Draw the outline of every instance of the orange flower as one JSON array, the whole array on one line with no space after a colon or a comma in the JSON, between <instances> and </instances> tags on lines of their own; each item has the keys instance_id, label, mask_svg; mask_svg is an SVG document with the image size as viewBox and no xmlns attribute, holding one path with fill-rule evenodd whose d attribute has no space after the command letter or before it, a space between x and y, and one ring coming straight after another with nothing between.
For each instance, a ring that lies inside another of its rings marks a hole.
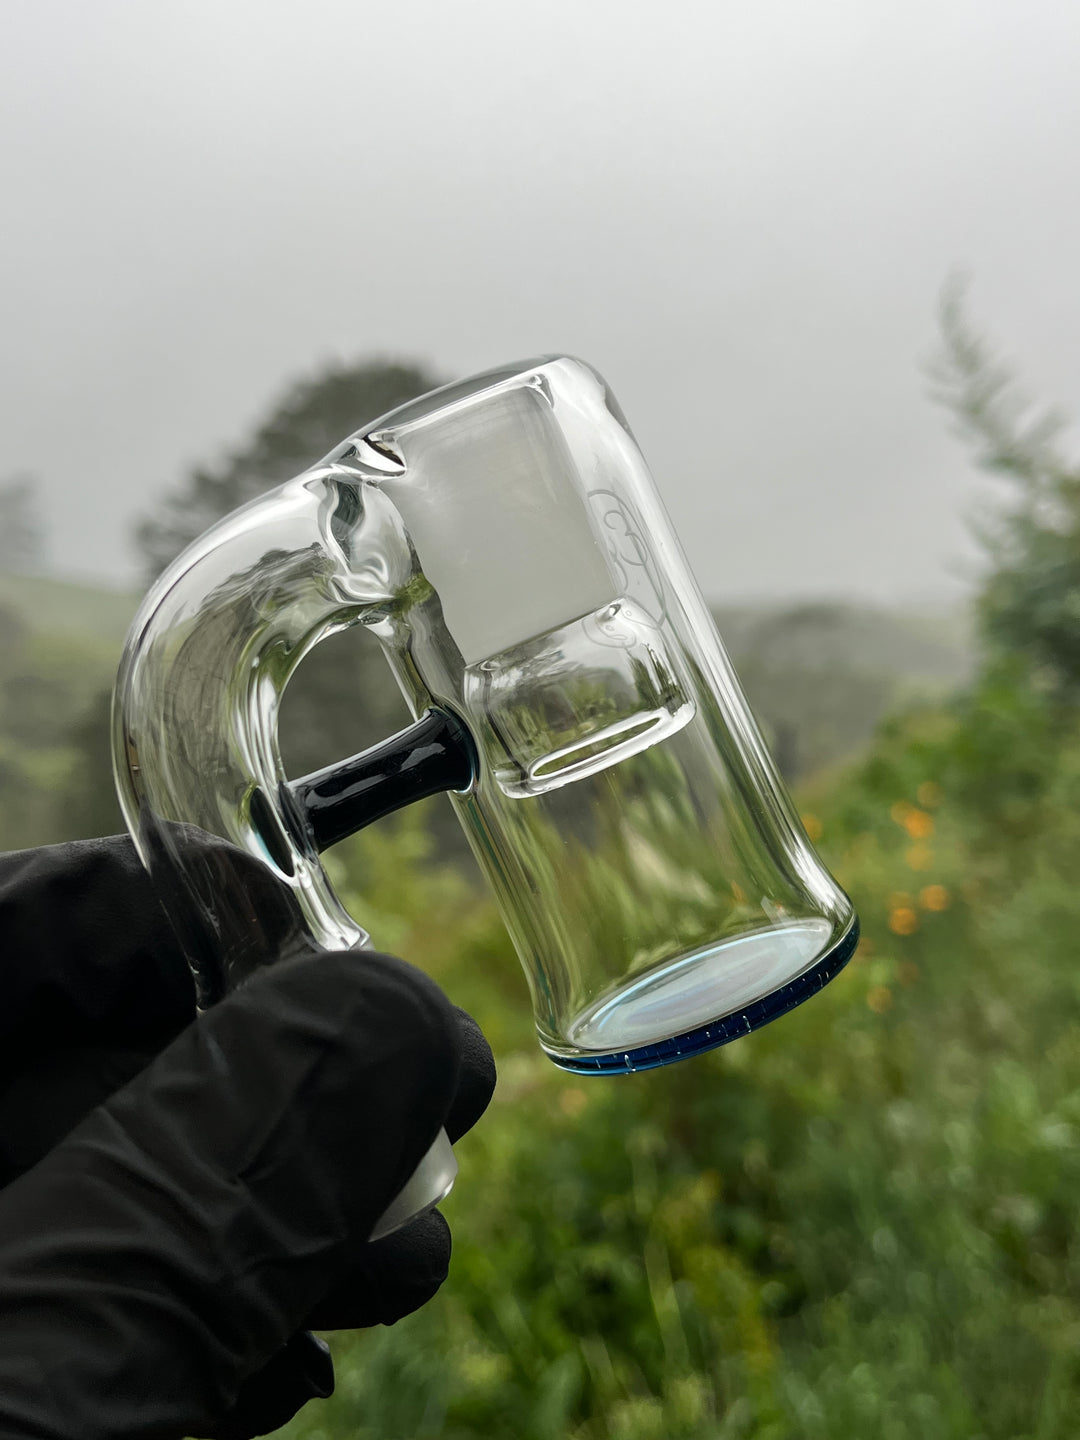
<instances>
[{"instance_id":1,"label":"orange flower","mask_svg":"<svg viewBox=\"0 0 1080 1440\"><path fill-rule=\"evenodd\" d=\"M815 815L810 813L806 813L801 816L802 823L808 837L813 842L819 841L823 833L823 825L820 819Z\"/></svg>"},{"instance_id":2,"label":"orange flower","mask_svg":"<svg viewBox=\"0 0 1080 1440\"><path fill-rule=\"evenodd\" d=\"M924 811L910 806L902 822L903 827L914 840L923 840L928 838L934 833L934 822L933 817Z\"/></svg>"},{"instance_id":3,"label":"orange flower","mask_svg":"<svg viewBox=\"0 0 1080 1440\"><path fill-rule=\"evenodd\" d=\"M950 903L950 896L947 888L939 884L934 884L926 887L920 892L919 901L923 908L930 911L939 912L946 910Z\"/></svg>"},{"instance_id":4,"label":"orange flower","mask_svg":"<svg viewBox=\"0 0 1080 1440\"><path fill-rule=\"evenodd\" d=\"M903 936L909 935L914 932L918 925L918 917L915 909L905 906L901 906L892 910L889 916L889 928L893 933Z\"/></svg>"}]
</instances>

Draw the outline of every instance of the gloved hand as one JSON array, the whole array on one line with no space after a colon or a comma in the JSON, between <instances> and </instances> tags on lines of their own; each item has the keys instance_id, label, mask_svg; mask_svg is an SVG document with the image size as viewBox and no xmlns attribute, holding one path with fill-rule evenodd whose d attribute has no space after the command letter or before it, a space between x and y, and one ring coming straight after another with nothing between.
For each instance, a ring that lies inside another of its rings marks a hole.
<instances>
[{"instance_id":1,"label":"gloved hand","mask_svg":"<svg viewBox=\"0 0 1080 1440\"><path fill-rule=\"evenodd\" d=\"M42 1440L174 1440L190 1434L228 1440L275 1430L308 1399L332 1390L330 1354L307 1330L390 1324L431 1298L448 1272L449 1230L436 1211L376 1244L366 1239L442 1126L456 1140L484 1112L495 1081L490 1052L474 1022L452 1007L432 980L399 960L371 953L314 953L278 962L197 1019L190 974L129 840L117 838L0 855L0 1399L0 1434Z\"/></svg>"}]
</instances>

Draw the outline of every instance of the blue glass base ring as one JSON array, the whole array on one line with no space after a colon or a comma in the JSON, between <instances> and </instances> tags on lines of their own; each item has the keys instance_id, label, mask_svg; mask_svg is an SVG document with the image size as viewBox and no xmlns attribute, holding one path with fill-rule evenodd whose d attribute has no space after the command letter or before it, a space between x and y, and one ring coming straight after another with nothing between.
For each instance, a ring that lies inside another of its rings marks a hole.
<instances>
[{"instance_id":1,"label":"blue glass base ring","mask_svg":"<svg viewBox=\"0 0 1080 1440\"><path fill-rule=\"evenodd\" d=\"M674 989L668 970L663 977L647 977L605 1005L592 1007L576 1029L595 1041L610 1027L613 1040L621 1028L622 1048L592 1054L586 1048L569 1053L556 1051L544 1045L545 1052L558 1067L579 1074L623 1074L660 1067L710 1050L747 1035L790 1011L824 987L845 966L857 947L859 936L858 917L854 917L843 935L805 970L762 997L676 1036L633 1045L634 1022L617 1019L617 1008L626 1009L635 989ZM656 1001L648 1011L649 1018L655 1020ZM692 963L700 968L702 957L692 957ZM769 933L764 931L759 938L764 941ZM747 942L759 937L747 936Z\"/></svg>"}]
</instances>

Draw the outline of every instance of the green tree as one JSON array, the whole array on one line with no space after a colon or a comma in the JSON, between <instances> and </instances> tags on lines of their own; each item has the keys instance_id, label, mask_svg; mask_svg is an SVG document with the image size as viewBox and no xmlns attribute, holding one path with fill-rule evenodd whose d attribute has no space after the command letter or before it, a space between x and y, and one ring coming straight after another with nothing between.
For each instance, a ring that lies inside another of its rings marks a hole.
<instances>
[{"instance_id":1,"label":"green tree","mask_svg":"<svg viewBox=\"0 0 1080 1440\"><path fill-rule=\"evenodd\" d=\"M416 363L375 359L330 368L296 384L280 399L246 443L219 464L198 466L137 529L137 543L153 578L184 548L224 515L311 466L355 429L441 384L440 379Z\"/></svg>"},{"instance_id":2,"label":"green tree","mask_svg":"<svg viewBox=\"0 0 1080 1440\"><path fill-rule=\"evenodd\" d=\"M975 444L979 464L1011 483L1012 498L989 523L981 525L978 532L991 566L978 600L981 628L990 656L1018 656L1030 669L1042 688L1065 700L1080 700L1080 463L1064 454L1062 442L1066 421L1059 412L1031 402L1020 392L1014 376L968 318L963 284L955 282L946 287L941 306L942 351L931 371L936 399L953 414L963 435Z\"/></svg>"},{"instance_id":3,"label":"green tree","mask_svg":"<svg viewBox=\"0 0 1080 1440\"><path fill-rule=\"evenodd\" d=\"M40 512L36 478L28 474L16 474L0 484L0 570L23 574L38 572L44 567L44 527Z\"/></svg>"}]
</instances>

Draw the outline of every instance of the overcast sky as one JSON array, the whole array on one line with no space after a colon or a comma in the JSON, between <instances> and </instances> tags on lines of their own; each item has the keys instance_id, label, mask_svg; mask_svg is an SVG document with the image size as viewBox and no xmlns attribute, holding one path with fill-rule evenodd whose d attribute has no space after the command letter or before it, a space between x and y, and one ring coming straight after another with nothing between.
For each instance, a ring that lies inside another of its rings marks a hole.
<instances>
[{"instance_id":1,"label":"overcast sky","mask_svg":"<svg viewBox=\"0 0 1080 1440\"><path fill-rule=\"evenodd\" d=\"M740 4L583 0L360 3L356 0L6 1L0 26L0 347L0 475L32 468L45 486L55 566L119 585L136 582L130 527L189 466L241 441L288 382L333 358L377 354L421 358L449 378L537 352L568 350L605 373L643 445L706 593L715 600L835 594L933 606L965 592L973 556L964 518L992 493L926 397L920 366L934 346L936 299L951 269L972 273L971 310L1015 360L1031 390L1080 411L1080 6L1073 0L741 0Z\"/></svg>"}]
</instances>

